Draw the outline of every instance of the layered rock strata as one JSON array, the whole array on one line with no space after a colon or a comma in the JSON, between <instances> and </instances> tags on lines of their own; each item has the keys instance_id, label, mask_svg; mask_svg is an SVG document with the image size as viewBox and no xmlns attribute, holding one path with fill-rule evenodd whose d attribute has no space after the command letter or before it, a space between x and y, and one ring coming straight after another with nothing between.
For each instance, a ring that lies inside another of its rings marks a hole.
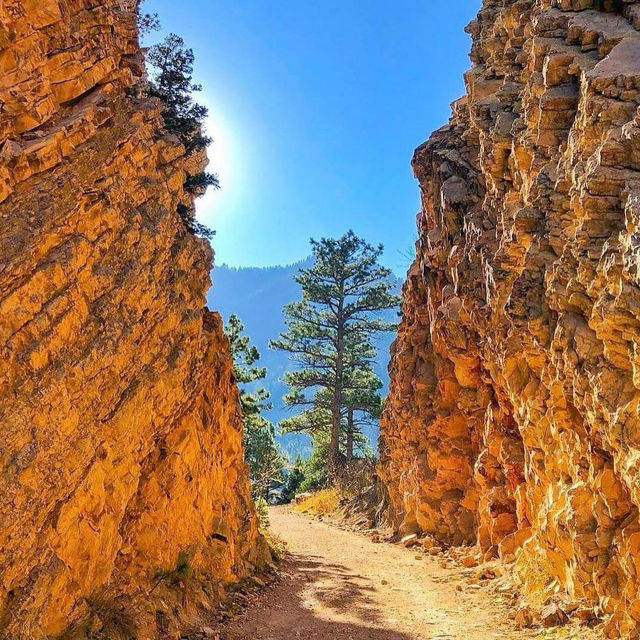
<instances>
[{"instance_id":1,"label":"layered rock strata","mask_svg":"<svg viewBox=\"0 0 640 640\"><path fill-rule=\"evenodd\" d=\"M242 455L241 420L228 346L219 316L204 309L212 255L207 242L188 233L176 211L179 203L192 207L192 197L184 191L186 158L183 145L164 131L159 101L144 97L144 63L137 39L135 2L120 0L9 0L0 4L0 461L0 636L8 638L52 637L76 621L99 625L133 617L126 607L137 600L149 606L158 623L136 633L139 638L165 634L178 614L168 606L162 577L196 575L209 581L211 596L219 586L246 574L261 559L262 545L258 537Z\"/></svg>"},{"instance_id":2,"label":"layered rock strata","mask_svg":"<svg viewBox=\"0 0 640 640\"><path fill-rule=\"evenodd\" d=\"M397 527L403 532L423 531L448 544L477 543L490 555L514 556L529 593L544 598L555 592L611 616L610 634L638 636L640 620L640 417L640 32L640 3L632 1L560 0L487 0L468 30L473 37L472 68L466 75L467 95L454 104L451 121L417 149L412 163L422 193L417 254L404 287L403 318L392 352L391 387L383 418L380 474L389 492Z\"/></svg>"}]
</instances>

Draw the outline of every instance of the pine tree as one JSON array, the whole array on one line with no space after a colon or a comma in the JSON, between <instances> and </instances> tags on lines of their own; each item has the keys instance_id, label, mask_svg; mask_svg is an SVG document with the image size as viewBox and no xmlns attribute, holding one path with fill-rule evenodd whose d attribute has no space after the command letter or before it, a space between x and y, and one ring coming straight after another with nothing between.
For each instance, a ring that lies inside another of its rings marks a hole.
<instances>
[{"instance_id":1,"label":"pine tree","mask_svg":"<svg viewBox=\"0 0 640 640\"><path fill-rule=\"evenodd\" d=\"M363 426L374 423L380 417L382 406L382 397L379 392L383 383L371 369L358 369L345 375L350 378L343 391L343 405L341 411L341 431L339 447L340 457L348 462L353 459L357 449L364 456L371 454L367 438L362 431ZM332 421L332 393L326 389L321 389L313 396L312 404L299 413L279 422L282 433L305 433L313 439L320 433L330 434ZM305 405L306 401L298 402L298 395L294 392L285 396L285 402L288 406Z\"/></svg>"},{"instance_id":2,"label":"pine tree","mask_svg":"<svg viewBox=\"0 0 640 640\"><path fill-rule=\"evenodd\" d=\"M238 315L232 314L225 326L224 331L230 343L230 347L234 362L233 371L237 384L244 385L266 378L266 367L254 366L260 359L260 354L256 346L251 344L250 336L244 334L244 326ZM269 409L270 405L267 401L269 397L267 390L263 388L251 393L242 386L241 391L241 402L244 416L255 414L259 414L262 410Z\"/></svg>"},{"instance_id":3,"label":"pine tree","mask_svg":"<svg viewBox=\"0 0 640 640\"><path fill-rule=\"evenodd\" d=\"M206 107L193 100L193 93L201 91L202 86L193 82L193 74L194 54L192 49L186 47L183 38L171 32L162 42L150 47L147 57L151 72L149 84L149 94L159 98L163 104L162 116L165 129L176 136L184 146L187 157L203 151L212 140L203 133L204 121L208 112ZM205 171L192 174L187 174L184 186L185 191L196 197L203 195L208 187L219 188L218 176ZM188 232L210 238L216 233L196 220L194 207L179 203L177 211ZM157 14L143 14L138 12L138 28L147 32L158 27Z\"/></svg>"},{"instance_id":4,"label":"pine tree","mask_svg":"<svg viewBox=\"0 0 640 640\"><path fill-rule=\"evenodd\" d=\"M255 496L261 496L268 501L273 484L281 484L283 480L282 471L287 461L276 441L274 425L263 416L261 412L270 408L269 392L261 387L250 390L248 386L266 377L266 367L255 366L261 357L257 348L251 344L250 337L244 334L244 327L237 315L231 315L225 327L225 332L229 340L234 363L234 376L240 387L240 399L244 428L243 440L245 452L245 460L248 466Z\"/></svg>"},{"instance_id":5,"label":"pine tree","mask_svg":"<svg viewBox=\"0 0 640 640\"><path fill-rule=\"evenodd\" d=\"M245 461L249 467L252 489L254 497L263 497L268 503L272 490L277 486L281 486L284 480L283 470L287 464L287 460L277 443L275 436L275 426L261 415L243 419L245 429L243 441L245 452Z\"/></svg>"},{"instance_id":6,"label":"pine tree","mask_svg":"<svg viewBox=\"0 0 640 640\"><path fill-rule=\"evenodd\" d=\"M146 0L138 0L137 7L137 24L139 35L144 36L154 31L157 31L160 27L160 21L157 13L144 13L142 10L142 6Z\"/></svg>"},{"instance_id":7,"label":"pine tree","mask_svg":"<svg viewBox=\"0 0 640 640\"><path fill-rule=\"evenodd\" d=\"M384 320L380 312L398 306L399 298L392 293L394 285L390 270L377 263L383 251L382 245L372 246L350 231L338 239L311 240L314 263L310 268L301 269L295 279L302 289L302 299L285 306L284 312L287 329L278 339L271 342L271 347L287 351L297 368L285 373L284 380L291 390L285 397L286 406L305 407L305 412L285 423L288 428L319 432L329 429L327 469L330 483L335 481L340 460L340 446L346 410L347 427L351 408L353 436L357 425L355 419L356 412L367 413L374 405L373 395L380 388L372 367L377 353L372 340L378 333L395 329L395 325Z\"/></svg>"},{"instance_id":8,"label":"pine tree","mask_svg":"<svg viewBox=\"0 0 640 640\"><path fill-rule=\"evenodd\" d=\"M372 369L361 369L357 371L358 384L345 392L343 413L345 438L344 448L346 461L351 461L354 456L354 449L358 448L365 453L369 453L367 446L368 442L362 431L362 427L379 419L382 411L382 397L379 392L382 387L382 382Z\"/></svg>"},{"instance_id":9,"label":"pine tree","mask_svg":"<svg viewBox=\"0 0 640 640\"><path fill-rule=\"evenodd\" d=\"M202 133L202 125L208 113L207 108L193 100L193 93L202 91L202 86L193 82L193 66L195 57L192 49L186 47L183 38L171 32L163 41L151 47L147 55L147 61L152 66L151 93L160 98L164 102L163 117L166 129L176 135L185 146L187 155L203 149L210 143L211 139Z\"/></svg>"},{"instance_id":10,"label":"pine tree","mask_svg":"<svg viewBox=\"0 0 640 640\"><path fill-rule=\"evenodd\" d=\"M305 463L299 454L295 460L292 467L289 471L283 488L282 497L284 502L290 502L295 496L304 479L304 471Z\"/></svg>"}]
</instances>

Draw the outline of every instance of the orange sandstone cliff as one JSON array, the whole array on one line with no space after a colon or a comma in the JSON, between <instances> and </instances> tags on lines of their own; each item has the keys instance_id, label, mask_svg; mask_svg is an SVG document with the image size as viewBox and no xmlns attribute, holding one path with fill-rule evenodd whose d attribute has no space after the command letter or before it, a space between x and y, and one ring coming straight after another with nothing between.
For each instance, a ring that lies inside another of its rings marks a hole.
<instances>
[{"instance_id":1,"label":"orange sandstone cliff","mask_svg":"<svg viewBox=\"0 0 640 640\"><path fill-rule=\"evenodd\" d=\"M477 18L467 27L473 38L472 69L465 75L467 95L454 104L451 121L417 149L412 163L422 196L416 257L404 288L403 317L392 352L391 387L383 418L380 474L388 490L396 525L401 532L427 532L446 544L478 543L486 553L514 559L530 593L543 597L559 591L570 600L612 615L609 634L637 636L640 623L640 114L640 3L628 0L485 0Z\"/></svg>"},{"instance_id":2,"label":"orange sandstone cliff","mask_svg":"<svg viewBox=\"0 0 640 640\"><path fill-rule=\"evenodd\" d=\"M260 561L263 550L249 496L248 478L242 459L241 419L229 352L219 316L203 308L212 256L207 242L188 233L176 211L179 203L191 207L193 198L185 193L184 148L163 130L158 100L145 98L136 86L144 81L144 65L137 39L135 3L129 0L7 0L0 3L0 525L0 637L37 639L56 635L73 623L124 625L137 601L150 608L156 622L137 634L139 638L165 634L180 615L171 605L168 580L195 574L210 586L199 593L215 596L221 585L245 575Z\"/></svg>"}]
</instances>

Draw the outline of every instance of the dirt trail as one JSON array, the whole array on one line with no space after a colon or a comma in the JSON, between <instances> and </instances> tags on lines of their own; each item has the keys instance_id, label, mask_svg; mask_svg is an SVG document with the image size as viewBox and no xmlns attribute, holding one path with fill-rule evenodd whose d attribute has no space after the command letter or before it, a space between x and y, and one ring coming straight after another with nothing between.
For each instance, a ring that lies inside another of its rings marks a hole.
<instances>
[{"instance_id":1,"label":"dirt trail","mask_svg":"<svg viewBox=\"0 0 640 640\"><path fill-rule=\"evenodd\" d=\"M533 637L537 632L516 630L511 618L508 594L491 594L465 581L459 569L442 568L438 559L409 549L385 543L377 544L366 537L279 507L271 509L272 530L287 542L291 556L284 566L282 579L268 589L250 609L228 627L222 637L226 640L289 640L297 638L323 640L342 638L353 640L502 640Z\"/></svg>"}]
</instances>

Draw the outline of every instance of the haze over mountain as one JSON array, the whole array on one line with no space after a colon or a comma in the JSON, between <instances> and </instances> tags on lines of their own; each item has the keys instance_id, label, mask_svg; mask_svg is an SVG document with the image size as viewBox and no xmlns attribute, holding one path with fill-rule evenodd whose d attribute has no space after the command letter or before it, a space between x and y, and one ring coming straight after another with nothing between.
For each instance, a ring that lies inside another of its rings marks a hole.
<instances>
[{"instance_id":1,"label":"haze over mountain","mask_svg":"<svg viewBox=\"0 0 640 640\"><path fill-rule=\"evenodd\" d=\"M267 377L256 386L263 386L271 392L272 409L265 412L265 416L275 424L292 413L284 405L282 398L287 389L282 380L283 373L292 366L286 353L269 349L269 340L278 336L285 328L282 310L286 303L300 298L300 288L293 278L300 268L311 266L311 257L290 265L259 268L255 267L237 268L224 265L216 266L212 273L213 285L206 296L210 307L219 310L225 322L231 314L237 315L243 322L245 330L261 354L260 365L267 367ZM311 453L311 439L304 434L278 434L278 441L292 459L299 454L305 457ZM375 369L383 381L385 394L388 382L389 349L394 334L390 332L378 339L378 359ZM377 448L378 426L365 429L373 450ZM396 321L395 310L387 313L389 321ZM401 285L398 280L398 292Z\"/></svg>"}]
</instances>

